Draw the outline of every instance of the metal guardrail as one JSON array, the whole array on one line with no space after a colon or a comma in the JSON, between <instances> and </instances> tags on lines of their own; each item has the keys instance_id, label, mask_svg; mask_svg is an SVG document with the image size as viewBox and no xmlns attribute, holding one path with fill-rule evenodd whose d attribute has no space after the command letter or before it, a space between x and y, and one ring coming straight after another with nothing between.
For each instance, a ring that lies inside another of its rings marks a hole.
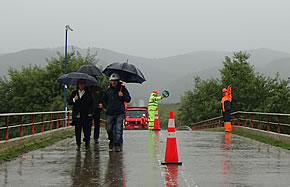
<instances>
[{"instance_id":1,"label":"metal guardrail","mask_svg":"<svg viewBox=\"0 0 290 187\"><path fill-rule=\"evenodd\" d=\"M232 125L242 126L247 127L254 128L262 130L286 134L290 134L290 114L272 113L250 112L239 111L232 113ZM223 120L222 116L218 116L220 117L217 117L202 121L195 123L192 124L192 130L196 130L210 128L223 127Z\"/></svg>"},{"instance_id":2,"label":"metal guardrail","mask_svg":"<svg viewBox=\"0 0 290 187\"><path fill-rule=\"evenodd\" d=\"M33 135L37 133L42 133L53 129L64 128L70 126L70 122L71 118L70 115L71 111L53 111L51 112L42 112L20 113L5 113L0 114L0 140L6 140L12 139L17 137L21 137L29 135Z\"/></svg>"}]
</instances>

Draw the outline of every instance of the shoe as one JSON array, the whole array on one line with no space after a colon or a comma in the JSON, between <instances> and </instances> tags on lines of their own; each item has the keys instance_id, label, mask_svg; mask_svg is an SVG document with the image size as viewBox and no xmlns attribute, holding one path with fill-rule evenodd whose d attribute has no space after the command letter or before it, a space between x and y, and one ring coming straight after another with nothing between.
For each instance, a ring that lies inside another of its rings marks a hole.
<instances>
[{"instance_id":1,"label":"shoe","mask_svg":"<svg viewBox=\"0 0 290 187\"><path fill-rule=\"evenodd\" d=\"M113 144L110 140L109 147L109 151L113 151L114 144L113 146Z\"/></svg>"},{"instance_id":2,"label":"shoe","mask_svg":"<svg viewBox=\"0 0 290 187\"><path fill-rule=\"evenodd\" d=\"M80 151L81 147L80 145L77 145L76 151Z\"/></svg>"},{"instance_id":3,"label":"shoe","mask_svg":"<svg viewBox=\"0 0 290 187\"><path fill-rule=\"evenodd\" d=\"M121 145L120 144L116 144L115 147L115 152L121 152L122 148L121 150Z\"/></svg>"}]
</instances>

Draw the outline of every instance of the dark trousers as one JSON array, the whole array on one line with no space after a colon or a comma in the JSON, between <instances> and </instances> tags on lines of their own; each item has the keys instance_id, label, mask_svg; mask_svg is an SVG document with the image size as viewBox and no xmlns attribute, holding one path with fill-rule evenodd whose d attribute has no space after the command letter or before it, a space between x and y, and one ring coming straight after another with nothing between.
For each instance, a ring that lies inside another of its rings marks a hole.
<instances>
[{"instance_id":1,"label":"dark trousers","mask_svg":"<svg viewBox=\"0 0 290 187\"><path fill-rule=\"evenodd\" d=\"M84 136L84 140L86 144L89 144L90 142L91 129L92 125L92 120L90 119L83 119L85 120L80 119L76 119L75 126L75 131L76 141L77 145L81 145L81 133L83 129Z\"/></svg>"},{"instance_id":2,"label":"dark trousers","mask_svg":"<svg viewBox=\"0 0 290 187\"><path fill-rule=\"evenodd\" d=\"M226 111L221 114L223 114L223 118L224 122L231 122L231 111Z\"/></svg>"},{"instance_id":3,"label":"dark trousers","mask_svg":"<svg viewBox=\"0 0 290 187\"><path fill-rule=\"evenodd\" d=\"M124 114L119 114L121 115L107 115L106 122L106 128L108 135L109 140L113 142L114 144L121 145L123 142L123 126Z\"/></svg>"},{"instance_id":4,"label":"dark trousers","mask_svg":"<svg viewBox=\"0 0 290 187\"><path fill-rule=\"evenodd\" d=\"M99 138L100 128L100 119L101 109L96 109L93 116L94 120L94 126L95 124L94 133L94 139L96 142Z\"/></svg>"}]
</instances>

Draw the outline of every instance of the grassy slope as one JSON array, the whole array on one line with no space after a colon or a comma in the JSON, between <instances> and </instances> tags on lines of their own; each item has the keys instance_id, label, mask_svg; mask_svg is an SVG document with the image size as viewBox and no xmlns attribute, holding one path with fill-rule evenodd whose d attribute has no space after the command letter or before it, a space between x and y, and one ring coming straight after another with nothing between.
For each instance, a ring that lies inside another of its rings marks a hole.
<instances>
[{"instance_id":1,"label":"grassy slope","mask_svg":"<svg viewBox=\"0 0 290 187\"><path fill-rule=\"evenodd\" d=\"M50 145L61 140L65 139L74 135L74 132L65 132L59 136L53 137L44 141L32 144L33 145L26 146L19 148L11 150L9 153L5 153L0 155L0 163L7 161L8 161L15 158L24 153L41 148L45 147L46 146Z\"/></svg>"}]
</instances>

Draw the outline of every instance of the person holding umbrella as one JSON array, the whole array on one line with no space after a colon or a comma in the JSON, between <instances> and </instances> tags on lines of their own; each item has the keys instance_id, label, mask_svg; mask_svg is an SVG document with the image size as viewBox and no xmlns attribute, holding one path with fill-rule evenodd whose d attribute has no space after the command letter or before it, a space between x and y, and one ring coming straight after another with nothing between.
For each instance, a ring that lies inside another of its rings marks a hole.
<instances>
[{"instance_id":1,"label":"person holding umbrella","mask_svg":"<svg viewBox=\"0 0 290 187\"><path fill-rule=\"evenodd\" d=\"M107 110L106 115L107 115L106 120L106 128L109 140L110 140L109 145L109 150L112 151L114 147L116 152L117 152L121 151L122 147L121 148L123 141L123 123L125 111L125 106L124 102L128 103L131 101L131 97L128 91L125 86L121 85L120 78L120 76L116 73L112 73L109 79L110 79L110 85L106 91L105 91L102 103L104 107Z\"/></svg>"},{"instance_id":2,"label":"person holding umbrella","mask_svg":"<svg viewBox=\"0 0 290 187\"><path fill-rule=\"evenodd\" d=\"M72 119L72 123L75 127L75 131L77 147L78 152L80 150L81 142L81 132L83 128L85 139L86 145L86 149L89 149L90 137L92 121L92 116L94 108L92 96L86 86L90 86L97 85L97 80L93 77L85 73L75 72L70 72L72 73L65 74L59 77L57 80L61 83L65 85L75 85L77 86L77 90L73 91L69 99L68 104L73 105Z\"/></svg>"},{"instance_id":3,"label":"person holding umbrella","mask_svg":"<svg viewBox=\"0 0 290 187\"><path fill-rule=\"evenodd\" d=\"M107 109L107 117L106 126L110 141L109 148L111 151L115 144L115 151L121 151L123 128L123 123L125 111L125 104L131 102L131 97L128 91L125 86L121 84L120 80L121 80L127 83L137 83L141 84L146 80L142 72L137 67L132 64L129 64L127 59L127 62L123 63L116 62L109 65L104 69L103 73L109 77L111 83L105 94L103 102L103 106ZM112 131L112 126L114 128Z\"/></svg>"},{"instance_id":4,"label":"person holding umbrella","mask_svg":"<svg viewBox=\"0 0 290 187\"><path fill-rule=\"evenodd\" d=\"M80 151L81 143L81 133L83 129L86 150L87 149L88 151L90 147L90 138L92 121L92 117L94 109L94 105L91 93L89 91L87 88L85 80L81 79L77 81L77 90L73 91L69 99L69 100L68 104L73 105L72 116L72 123L75 127L75 132L77 148L77 151Z\"/></svg>"},{"instance_id":5,"label":"person holding umbrella","mask_svg":"<svg viewBox=\"0 0 290 187\"><path fill-rule=\"evenodd\" d=\"M98 138L99 140L100 128L100 119L102 108L101 100L102 100L103 95L103 91L104 91L102 87L98 85L93 85L89 87L89 91L91 92L94 103L94 110L93 114L94 126L94 138L95 144L98 144L99 143ZM94 65L90 64L86 64L79 67L74 71L76 72L85 73L93 77L102 76L102 73L99 68L98 68Z\"/></svg>"}]
</instances>

